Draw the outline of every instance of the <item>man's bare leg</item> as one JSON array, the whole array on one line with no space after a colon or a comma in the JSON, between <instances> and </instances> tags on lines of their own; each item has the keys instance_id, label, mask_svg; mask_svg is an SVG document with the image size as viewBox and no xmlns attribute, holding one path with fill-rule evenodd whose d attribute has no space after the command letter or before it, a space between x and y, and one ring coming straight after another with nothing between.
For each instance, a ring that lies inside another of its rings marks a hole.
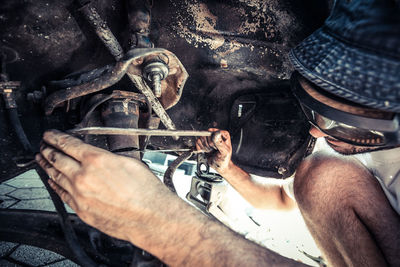
<instances>
[{"instance_id":1,"label":"man's bare leg","mask_svg":"<svg viewBox=\"0 0 400 267\"><path fill-rule=\"evenodd\" d=\"M329 264L336 266L400 266L400 217L392 208L375 177L358 161L347 157L339 158L318 154L306 159L299 167L296 174L294 188L295 197L301 212L310 231Z\"/></svg>"}]
</instances>

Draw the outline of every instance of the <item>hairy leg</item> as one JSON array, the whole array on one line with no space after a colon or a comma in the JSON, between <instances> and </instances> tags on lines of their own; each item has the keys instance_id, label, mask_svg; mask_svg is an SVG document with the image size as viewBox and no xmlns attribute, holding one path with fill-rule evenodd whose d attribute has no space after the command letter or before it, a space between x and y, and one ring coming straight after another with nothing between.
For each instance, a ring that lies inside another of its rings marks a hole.
<instances>
[{"instance_id":1,"label":"hairy leg","mask_svg":"<svg viewBox=\"0 0 400 267\"><path fill-rule=\"evenodd\" d=\"M294 186L294 191L296 200L307 225L317 244L322 251L329 264L336 266L400 266L400 217L392 208L375 177L359 162L348 157L339 158L320 154L316 154L306 159L297 170Z\"/></svg>"}]
</instances>

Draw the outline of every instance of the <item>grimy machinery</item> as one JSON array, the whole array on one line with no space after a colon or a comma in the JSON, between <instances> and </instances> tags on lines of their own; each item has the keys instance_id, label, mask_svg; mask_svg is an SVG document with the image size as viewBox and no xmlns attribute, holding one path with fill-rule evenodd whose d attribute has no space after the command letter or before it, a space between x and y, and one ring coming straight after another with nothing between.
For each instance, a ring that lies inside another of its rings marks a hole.
<instances>
[{"instance_id":1,"label":"grimy machinery","mask_svg":"<svg viewBox=\"0 0 400 267\"><path fill-rule=\"evenodd\" d=\"M1 58L0 103L0 181L4 182L30 169L36 169L46 185L47 176L34 163L33 156L38 150L42 133L47 129L55 128L78 136L89 143L129 157L141 158L144 152L156 150L178 156L165 173L163 182L174 192L172 177L176 168L186 159L197 160L199 166L187 198L207 215L210 193L222 178L209 172L203 155L192 152L196 137L210 134L206 130L211 127L229 130L232 136L234 162L248 172L266 177L283 178L291 176L299 163L313 146L313 141L308 134L308 125L290 89L288 80L292 69L287 57L288 51L321 25L329 12L331 1L262 0L169 0L163 1L129 0L67 0L63 1L33 0L3 0L0 9L0 54ZM58 213L35 211L0 209L0 240L20 242L52 250L84 266L136 266L142 264L149 266L163 266L160 261L130 244L112 238L88 226L73 214L67 214L59 198L49 189ZM196 195L204 197L201 202Z\"/></svg>"}]
</instances>

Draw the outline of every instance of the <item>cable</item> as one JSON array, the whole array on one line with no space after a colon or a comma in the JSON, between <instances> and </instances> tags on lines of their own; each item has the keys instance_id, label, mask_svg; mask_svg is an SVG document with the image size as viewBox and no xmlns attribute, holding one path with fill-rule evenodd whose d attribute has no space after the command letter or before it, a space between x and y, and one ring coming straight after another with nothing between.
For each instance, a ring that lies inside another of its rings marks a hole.
<instances>
[{"instance_id":1,"label":"cable","mask_svg":"<svg viewBox=\"0 0 400 267\"><path fill-rule=\"evenodd\" d=\"M84 267L92 267L99 266L88 256L79 243L76 234L68 217L67 212L63 203L59 196L53 191L48 182L49 177L45 171L41 168L37 166L36 170L41 180L49 193L56 210L59 215L61 227L64 233L65 238L70 248L76 257L77 262Z\"/></svg>"},{"instance_id":2,"label":"cable","mask_svg":"<svg viewBox=\"0 0 400 267\"><path fill-rule=\"evenodd\" d=\"M186 160L190 158L192 156L193 152L194 151L189 151L183 153L172 162L167 169L165 173L164 172L163 182L172 192L176 193L176 190L173 181L173 175L178 167Z\"/></svg>"},{"instance_id":3,"label":"cable","mask_svg":"<svg viewBox=\"0 0 400 267\"><path fill-rule=\"evenodd\" d=\"M11 124L13 127L18 139L22 145L25 151L33 154L33 150L31 145L23 129L20 121L18 115L17 109L15 108L10 108L9 110L8 108L9 117Z\"/></svg>"}]
</instances>

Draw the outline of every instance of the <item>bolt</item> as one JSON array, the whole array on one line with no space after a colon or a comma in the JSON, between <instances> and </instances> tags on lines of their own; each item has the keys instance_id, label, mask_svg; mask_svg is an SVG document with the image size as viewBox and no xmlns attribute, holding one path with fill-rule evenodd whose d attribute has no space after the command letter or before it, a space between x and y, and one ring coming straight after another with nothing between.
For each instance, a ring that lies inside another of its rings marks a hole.
<instances>
[{"instance_id":1,"label":"bolt","mask_svg":"<svg viewBox=\"0 0 400 267\"><path fill-rule=\"evenodd\" d=\"M278 169L278 173L282 175L284 175L287 171L288 170L284 167L280 166Z\"/></svg>"},{"instance_id":2,"label":"bolt","mask_svg":"<svg viewBox=\"0 0 400 267\"><path fill-rule=\"evenodd\" d=\"M164 62L160 61L155 61L147 63L143 69L143 75L146 80L150 83L156 97L160 98L162 93L161 88L161 81L167 77L169 72L168 67Z\"/></svg>"},{"instance_id":3,"label":"bolt","mask_svg":"<svg viewBox=\"0 0 400 267\"><path fill-rule=\"evenodd\" d=\"M152 81L152 85L154 92L155 96L159 98L160 97L161 97L161 74L156 72L155 74L151 74L150 77L151 83Z\"/></svg>"}]
</instances>

